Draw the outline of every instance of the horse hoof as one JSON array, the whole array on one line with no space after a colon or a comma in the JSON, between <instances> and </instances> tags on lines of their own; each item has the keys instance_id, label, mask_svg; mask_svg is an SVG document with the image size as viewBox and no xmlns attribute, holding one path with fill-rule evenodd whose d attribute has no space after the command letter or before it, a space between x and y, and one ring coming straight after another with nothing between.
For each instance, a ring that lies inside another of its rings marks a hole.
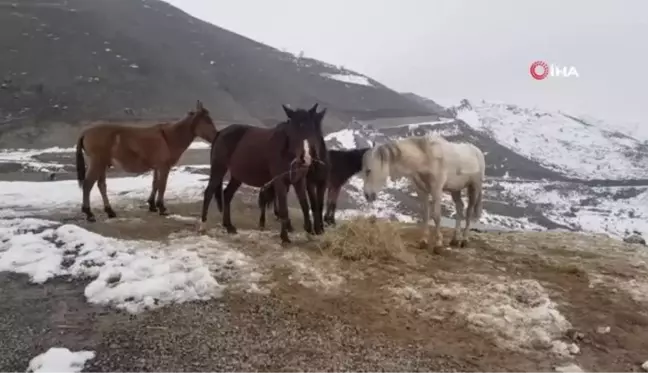
<instances>
[{"instance_id":1,"label":"horse hoof","mask_svg":"<svg viewBox=\"0 0 648 373\"><path fill-rule=\"evenodd\" d=\"M87 216L86 218L87 222L93 223L97 221L96 220L95 216Z\"/></svg>"},{"instance_id":2,"label":"horse hoof","mask_svg":"<svg viewBox=\"0 0 648 373\"><path fill-rule=\"evenodd\" d=\"M460 242L456 239L454 238L450 241L449 245L453 247L455 247L459 246Z\"/></svg>"},{"instance_id":3,"label":"horse hoof","mask_svg":"<svg viewBox=\"0 0 648 373\"><path fill-rule=\"evenodd\" d=\"M422 240L420 241L419 242L419 249L420 249L424 250L429 248L429 243L427 241L423 240Z\"/></svg>"},{"instance_id":4,"label":"horse hoof","mask_svg":"<svg viewBox=\"0 0 648 373\"><path fill-rule=\"evenodd\" d=\"M149 212L158 212L158 209L154 206L149 206L148 209Z\"/></svg>"},{"instance_id":5,"label":"horse hoof","mask_svg":"<svg viewBox=\"0 0 648 373\"><path fill-rule=\"evenodd\" d=\"M107 216L110 220L111 218L115 218L117 217L116 213L112 210L107 210L106 212L107 214Z\"/></svg>"},{"instance_id":6,"label":"horse hoof","mask_svg":"<svg viewBox=\"0 0 648 373\"><path fill-rule=\"evenodd\" d=\"M460 243L460 247L462 248L466 248L468 245L468 241L464 239L464 241L463 239Z\"/></svg>"},{"instance_id":7,"label":"horse hoof","mask_svg":"<svg viewBox=\"0 0 648 373\"><path fill-rule=\"evenodd\" d=\"M207 230L206 222L200 222L199 221L197 230L199 234L204 234Z\"/></svg>"},{"instance_id":8,"label":"horse hoof","mask_svg":"<svg viewBox=\"0 0 648 373\"><path fill-rule=\"evenodd\" d=\"M231 226L226 226L226 228L225 226L227 233L232 234L237 234L237 229L233 226L229 225Z\"/></svg>"},{"instance_id":9,"label":"horse hoof","mask_svg":"<svg viewBox=\"0 0 648 373\"><path fill-rule=\"evenodd\" d=\"M281 237L281 242L282 246L287 246L285 245L291 244L291 240L287 237Z\"/></svg>"}]
</instances>

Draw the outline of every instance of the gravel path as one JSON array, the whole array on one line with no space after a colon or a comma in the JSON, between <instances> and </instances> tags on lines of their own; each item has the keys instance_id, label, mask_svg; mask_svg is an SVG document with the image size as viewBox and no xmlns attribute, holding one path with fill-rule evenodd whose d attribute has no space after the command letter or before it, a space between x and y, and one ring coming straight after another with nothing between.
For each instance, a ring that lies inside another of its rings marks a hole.
<instances>
[{"instance_id":1,"label":"gravel path","mask_svg":"<svg viewBox=\"0 0 648 373\"><path fill-rule=\"evenodd\" d=\"M333 316L301 310L274 297L230 294L221 300L175 306L135 316L86 304L83 295L84 283L61 280L52 281L43 286L29 285L24 276L1 273L0 285L3 302L0 306L0 371L24 371L29 360L51 347L64 346L73 350L95 350L98 356L89 362L84 371L213 371L346 370L429 371L478 370L480 365L425 349L425 345L409 345L353 326Z\"/></svg>"}]
</instances>

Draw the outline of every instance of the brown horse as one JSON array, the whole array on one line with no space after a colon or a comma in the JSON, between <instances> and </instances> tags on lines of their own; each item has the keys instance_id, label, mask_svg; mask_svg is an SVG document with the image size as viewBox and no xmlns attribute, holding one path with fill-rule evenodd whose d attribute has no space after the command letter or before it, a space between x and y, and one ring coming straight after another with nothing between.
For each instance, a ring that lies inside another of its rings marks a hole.
<instances>
[{"instance_id":1,"label":"brown horse","mask_svg":"<svg viewBox=\"0 0 648 373\"><path fill-rule=\"evenodd\" d=\"M330 164L327 182L327 199L326 212L324 216L324 222L330 225L335 225L335 212L340 191L343 186L350 178L361 170L362 166L362 158L364 154L369 148L359 148L361 149L343 150L328 150L328 159ZM259 222L259 228L264 230L266 221L266 210L274 200L274 190L270 187L259 192L258 205L261 210ZM274 203L274 215L278 218L278 212L277 205Z\"/></svg>"},{"instance_id":2,"label":"brown horse","mask_svg":"<svg viewBox=\"0 0 648 373\"><path fill-rule=\"evenodd\" d=\"M90 208L89 195L96 181L103 200L104 210L109 218L117 217L107 197L106 172L110 166L118 167L126 172L140 174L153 169L152 191L147 201L151 212L159 211L159 215L168 215L167 210L164 204L164 195L170 170L197 136L210 142L216 137L217 131L207 109L203 108L202 102L198 101L195 111L190 111L185 118L175 123L162 123L147 127L136 127L113 124L104 124L92 127L83 131L78 140L76 150L76 158L77 180L83 192L82 212L86 214L87 221L94 222L96 219ZM84 151L89 160L89 166L86 173Z\"/></svg>"},{"instance_id":3,"label":"brown horse","mask_svg":"<svg viewBox=\"0 0 648 373\"><path fill-rule=\"evenodd\" d=\"M236 191L243 183L255 187L265 187L272 184L276 193L278 214L282 219L280 238L283 243L289 243L288 230L288 214L286 197L289 183L293 185L299 200L304 216L304 228L308 233L313 233L306 193L305 176L312 160L310 144L315 142L317 131L315 121L317 103L309 110L300 109L292 110L283 105L284 112L289 120L279 123L275 128L261 128L243 124L232 124L220 131L211 147L211 157L210 179L204 194L200 231L205 231L208 210L212 197L216 200L218 208L222 213L222 223L228 233L233 234L237 232L231 221L230 212L231 201ZM222 189L223 178L229 169L230 179L224 191Z\"/></svg>"}]
</instances>

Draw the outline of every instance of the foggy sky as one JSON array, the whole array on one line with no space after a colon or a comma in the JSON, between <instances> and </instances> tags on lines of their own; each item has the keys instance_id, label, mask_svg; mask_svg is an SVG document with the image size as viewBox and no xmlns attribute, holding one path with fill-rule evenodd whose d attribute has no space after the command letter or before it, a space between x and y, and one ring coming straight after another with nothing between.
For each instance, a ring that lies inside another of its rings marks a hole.
<instances>
[{"instance_id":1,"label":"foggy sky","mask_svg":"<svg viewBox=\"0 0 648 373\"><path fill-rule=\"evenodd\" d=\"M648 43L648 0L555 0L535 1L513 0L333 0L322 1L294 0L166 0L172 4L201 19L277 48L319 59L363 73L398 91L410 91L442 102L462 98L491 100L550 109L562 109L577 114L585 113L608 119L641 121L648 112ZM537 82L529 75L529 65L536 60L576 67L580 78L551 78Z\"/></svg>"}]
</instances>

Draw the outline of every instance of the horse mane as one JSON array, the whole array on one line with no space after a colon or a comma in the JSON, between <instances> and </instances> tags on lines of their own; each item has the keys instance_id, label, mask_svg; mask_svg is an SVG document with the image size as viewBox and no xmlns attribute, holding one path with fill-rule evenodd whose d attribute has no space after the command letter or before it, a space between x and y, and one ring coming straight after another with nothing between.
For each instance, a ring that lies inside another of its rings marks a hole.
<instances>
[{"instance_id":1,"label":"horse mane","mask_svg":"<svg viewBox=\"0 0 648 373\"><path fill-rule=\"evenodd\" d=\"M398 142L394 141L391 141L386 143L379 145L373 148L373 157L378 159L381 165L391 164L401 159L402 155L402 151L399 146Z\"/></svg>"}]
</instances>

